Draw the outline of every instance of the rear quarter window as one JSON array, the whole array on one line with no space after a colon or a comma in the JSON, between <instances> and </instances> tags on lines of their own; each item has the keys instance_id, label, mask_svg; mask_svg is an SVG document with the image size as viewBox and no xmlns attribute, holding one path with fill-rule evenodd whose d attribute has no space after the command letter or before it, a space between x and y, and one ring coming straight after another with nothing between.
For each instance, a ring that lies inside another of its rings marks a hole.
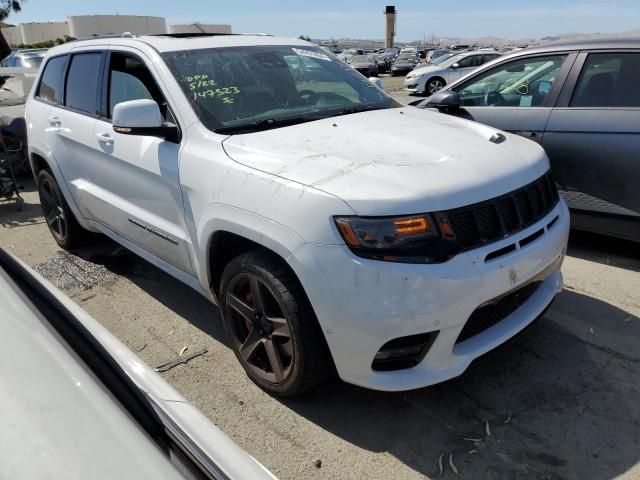
<instances>
[{"instance_id":1,"label":"rear quarter window","mask_svg":"<svg viewBox=\"0 0 640 480\"><path fill-rule=\"evenodd\" d=\"M63 76L67 60L67 56L53 57L47 62L39 85L35 96L47 101L59 104L62 104L62 94L63 90L62 83Z\"/></svg>"}]
</instances>

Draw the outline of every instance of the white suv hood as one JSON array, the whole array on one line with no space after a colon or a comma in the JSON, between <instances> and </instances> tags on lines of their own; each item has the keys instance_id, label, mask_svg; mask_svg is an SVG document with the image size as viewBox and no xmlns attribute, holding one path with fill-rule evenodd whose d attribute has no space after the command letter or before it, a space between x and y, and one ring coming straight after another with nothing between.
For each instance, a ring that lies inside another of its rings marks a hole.
<instances>
[{"instance_id":1,"label":"white suv hood","mask_svg":"<svg viewBox=\"0 0 640 480\"><path fill-rule=\"evenodd\" d=\"M495 144L488 140L499 130L473 122L459 119L429 110L406 107L351 114L282 128L228 137L223 144L228 155L241 164L318 189L341 198L359 215L383 215L416 213L454 208L485 200L514 190L536 179L548 170L549 164L543 149L533 142L508 134L505 143Z\"/></svg>"}]
</instances>

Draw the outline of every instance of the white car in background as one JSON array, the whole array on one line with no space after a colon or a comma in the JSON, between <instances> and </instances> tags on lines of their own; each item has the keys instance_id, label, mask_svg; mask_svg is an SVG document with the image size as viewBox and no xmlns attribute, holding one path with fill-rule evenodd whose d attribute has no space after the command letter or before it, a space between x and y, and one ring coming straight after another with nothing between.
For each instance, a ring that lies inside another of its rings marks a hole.
<instances>
[{"instance_id":1,"label":"white car in background","mask_svg":"<svg viewBox=\"0 0 640 480\"><path fill-rule=\"evenodd\" d=\"M407 74L404 84L406 90L416 94L420 94L431 95L438 91L448 84L466 75L476 69L480 66L501 56L500 52L474 51L455 55L436 65L419 66Z\"/></svg>"},{"instance_id":2,"label":"white car in background","mask_svg":"<svg viewBox=\"0 0 640 480\"><path fill-rule=\"evenodd\" d=\"M90 479L94 480L159 479L188 480L204 478L275 480L274 476L230 439L207 418L94 319L23 263L0 248L0 338L4 360L0 364L0 448L3 452L0 464L0 479Z\"/></svg>"},{"instance_id":3,"label":"white car in background","mask_svg":"<svg viewBox=\"0 0 640 480\"><path fill-rule=\"evenodd\" d=\"M295 395L319 383L335 369L344 381L379 390L406 390L436 383L461 374L474 359L505 341L540 316L562 287L561 264L568 234L568 212L552 181L547 156L537 144L483 125L401 105L348 66L309 42L287 38L239 35L180 37L132 35L74 42L52 49L26 107L29 152L45 218L55 239L65 249L83 240L83 230L102 232L190 286L220 306L230 345L251 380L274 395Z\"/></svg>"}]
</instances>

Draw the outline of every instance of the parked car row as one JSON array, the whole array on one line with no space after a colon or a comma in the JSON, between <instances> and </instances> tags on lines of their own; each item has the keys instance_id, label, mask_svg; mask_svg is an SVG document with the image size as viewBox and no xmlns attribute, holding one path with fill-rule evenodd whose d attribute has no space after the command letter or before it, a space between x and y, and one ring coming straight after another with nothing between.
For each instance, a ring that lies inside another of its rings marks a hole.
<instances>
[{"instance_id":1,"label":"parked car row","mask_svg":"<svg viewBox=\"0 0 640 480\"><path fill-rule=\"evenodd\" d=\"M527 49L496 59L419 104L420 107L435 107L448 114L469 119L520 135L542 145L549 156L556 181L572 212L572 227L615 236L640 242L640 195L638 188L640 175L640 40L620 38L562 43Z\"/></svg>"}]
</instances>

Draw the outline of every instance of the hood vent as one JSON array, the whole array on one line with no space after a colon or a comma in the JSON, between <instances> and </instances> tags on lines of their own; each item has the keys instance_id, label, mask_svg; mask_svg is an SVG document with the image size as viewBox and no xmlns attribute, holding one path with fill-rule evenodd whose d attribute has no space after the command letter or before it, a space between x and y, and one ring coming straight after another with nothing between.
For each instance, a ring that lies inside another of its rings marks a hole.
<instances>
[{"instance_id":1,"label":"hood vent","mask_svg":"<svg viewBox=\"0 0 640 480\"><path fill-rule=\"evenodd\" d=\"M492 143L499 144L500 144L506 141L507 139L508 138L504 135L500 133L496 133L488 140L492 142Z\"/></svg>"}]
</instances>

